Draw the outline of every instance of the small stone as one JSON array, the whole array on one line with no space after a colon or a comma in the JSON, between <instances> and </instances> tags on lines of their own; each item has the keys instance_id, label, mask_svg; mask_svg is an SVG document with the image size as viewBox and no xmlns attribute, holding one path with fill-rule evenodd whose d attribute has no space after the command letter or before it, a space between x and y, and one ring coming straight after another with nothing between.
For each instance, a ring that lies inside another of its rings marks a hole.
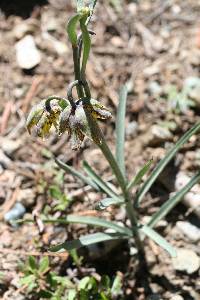
<instances>
[{"instance_id":1,"label":"small stone","mask_svg":"<svg viewBox=\"0 0 200 300\"><path fill-rule=\"evenodd\" d=\"M187 273L187 274L191 274L195 272L199 269L200 265L200 259L194 251L182 248L178 249L177 250L177 255L176 257L172 259L173 265L175 270L179 271L183 271Z\"/></svg>"},{"instance_id":2,"label":"small stone","mask_svg":"<svg viewBox=\"0 0 200 300\"><path fill-rule=\"evenodd\" d=\"M121 37L116 36L112 37L111 42L113 45L114 46L120 48L122 47L123 49L124 45L124 41L120 38Z\"/></svg>"},{"instance_id":3,"label":"small stone","mask_svg":"<svg viewBox=\"0 0 200 300\"><path fill-rule=\"evenodd\" d=\"M68 52L68 47L63 43L55 39L51 39L53 40L51 41L54 48L59 55L60 55L64 54Z\"/></svg>"},{"instance_id":4,"label":"small stone","mask_svg":"<svg viewBox=\"0 0 200 300\"><path fill-rule=\"evenodd\" d=\"M126 135L129 139L129 137L134 137L136 134L138 130L138 123L135 121L131 121L133 122L128 123L125 130Z\"/></svg>"},{"instance_id":5,"label":"small stone","mask_svg":"<svg viewBox=\"0 0 200 300\"><path fill-rule=\"evenodd\" d=\"M19 140L13 140L9 139L6 137L0 137L0 142L2 149L6 155L10 155L9 156L13 154L21 145L21 141Z\"/></svg>"},{"instance_id":6,"label":"small stone","mask_svg":"<svg viewBox=\"0 0 200 300\"><path fill-rule=\"evenodd\" d=\"M24 21L24 22L21 23L16 25L13 30L13 33L16 39L22 39L25 35L29 33L29 34L34 32L36 28L36 24L32 23L29 23Z\"/></svg>"},{"instance_id":7,"label":"small stone","mask_svg":"<svg viewBox=\"0 0 200 300\"><path fill-rule=\"evenodd\" d=\"M28 70L33 68L39 64L41 60L41 55L39 51L36 47L35 42L33 37L34 36L28 35L26 36L18 42L17 42L15 46L16 50L16 56L18 65L23 69L24 69Z\"/></svg>"},{"instance_id":8,"label":"small stone","mask_svg":"<svg viewBox=\"0 0 200 300\"><path fill-rule=\"evenodd\" d=\"M156 125L152 126L152 132L156 138L161 139L159 140L164 140L164 141L169 139L171 138L171 134L169 130L167 128Z\"/></svg>"},{"instance_id":9,"label":"small stone","mask_svg":"<svg viewBox=\"0 0 200 300\"><path fill-rule=\"evenodd\" d=\"M138 250L134 247L130 247L130 255L133 256L137 254L138 252Z\"/></svg>"},{"instance_id":10,"label":"small stone","mask_svg":"<svg viewBox=\"0 0 200 300\"><path fill-rule=\"evenodd\" d=\"M157 96L161 94L162 92L162 88L158 82L154 81L152 81L151 83L150 81L149 88L149 89L152 95L157 95Z\"/></svg>"},{"instance_id":11,"label":"small stone","mask_svg":"<svg viewBox=\"0 0 200 300\"><path fill-rule=\"evenodd\" d=\"M26 210L24 206L22 204L17 202L11 210L7 212L4 216L4 220L7 222L8 222L14 226L16 226L16 223L13 221L20 219L25 214Z\"/></svg>"},{"instance_id":12,"label":"small stone","mask_svg":"<svg viewBox=\"0 0 200 300\"><path fill-rule=\"evenodd\" d=\"M156 146L163 142L171 140L172 136L171 132L167 128L157 125L153 125L150 129L148 133L148 135L146 141L150 146Z\"/></svg>"},{"instance_id":13,"label":"small stone","mask_svg":"<svg viewBox=\"0 0 200 300\"><path fill-rule=\"evenodd\" d=\"M135 3L131 3L128 5L128 9L131 15L136 16L138 9L137 8L137 4Z\"/></svg>"},{"instance_id":14,"label":"small stone","mask_svg":"<svg viewBox=\"0 0 200 300\"><path fill-rule=\"evenodd\" d=\"M20 190L18 195L18 199L22 205L26 207L27 208L31 207L31 205L32 207L35 201L35 198L33 190L30 188L26 188L28 189L22 189Z\"/></svg>"},{"instance_id":15,"label":"small stone","mask_svg":"<svg viewBox=\"0 0 200 300\"><path fill-rule=\"evenodd\" d=\"M180 221L176 222L176 225L179 230L192 241L196 242L200 240L200 229L196 226L191 224L191 223L184 221Z\"/></svg>"},{"instance_id":16,"label":"small stone","mask_svg":"<svg viewBox=\"0 0 200 300\"><path fill-rule=\"evenodd\" d=\"M178 295L173 295L175 296L172 296L171 300L184 300L182 296Z\"/></svg>"},{"instance_id":17,"label":"small stone","mask_svg":"<svg viewBox=\"0 0 200 300\"><path fill-rule=\"evenodd\" d=\"M168 224L166 220L159 220L157 224L156 223L155 228L162 227L167 227ZM151 216L144 216L142 219L142 224L148 224L150 222L151 218Z\"/></svg>"}]
</instances>

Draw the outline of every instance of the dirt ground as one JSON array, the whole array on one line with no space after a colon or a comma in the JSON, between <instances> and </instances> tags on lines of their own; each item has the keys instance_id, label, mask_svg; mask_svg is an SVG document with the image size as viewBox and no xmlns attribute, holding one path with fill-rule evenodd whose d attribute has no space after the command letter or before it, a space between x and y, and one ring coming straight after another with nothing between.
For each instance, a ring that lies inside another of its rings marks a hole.
<instances>
[{"instance_id":1,"label":"dirt ground","mask_svg":"<svg viewBox=\"0 0 200 300\"><path fill-rule=\"evenodd\" d=\"M48 225L40 232L37 222L13 227L4 217L17 203L21 203L25 211L24 218L43 216L60 217L70 213L95 215L119 221L125 221L124 209L111 208L102 212L94 211L95 203L103 197L87 188L75 178L59 170L53 161L55 156L78 169L82 169L82 159L86 159L98 172L105 179L113 180L112 175L99 150L87 139L79 151L72 151L66 135L59 138L54 134L46 141L29 136L25 127L26 117L33 104L50 95L66 95L67 84L73 79L73 66L71 49L66 36L66 22L74 11L73 1L65 0L34 1L16 0L9 2L4 0L0 2L0 104L0 222L0 270L5 276L0 286L0 296L4 299L30 299L18 283L20 277L19 262L27 260L28 254L47 251L51 244L75 237L93 230L83 225L63 226ZM123 83L128 82L129 92L127 106L126 129L126 164L130 179L146 161L153 157L153 167L171 145L199 119L200 107L200 86L199 82L200 62L200 0L182 1L178 0L154 1L124 1L120 7L114 7L107 1L101 0L98 4L90 26L97 33L92 38L92 51L88 65L87 74L93 97L102 101L110 110L113 116L111 120L100 124L111 148L114 152L116 110L118 103L118 92ZM112 277L118 271L123 275L123 291L125 299L175 299L178 294L182 299L195 300L200 299L199 269L191 274L175 270L170 257L154 243L145 238L145 247L149 269L148 275L137 269L137 264L126 243L114 248L111 252L97 254L98 258L93 258L89 253L85 254L83 274L108 274ZM181 229L180 222L184 221L195 226L200 237L200 221L196 210L181 203L170 213L157 229L175 247L190 249L200 256L200 238L195 239ZM197 134L183 148L170 166L174 177L181 172L189 176L200 168L200 140ZM140 211L142 220L153 214L174 190L173 184L167 184L168 178L163 178L155 183L141 205ZM34 38L36 47L41 55L36 67L24 70L16 59L17 43L28 35ZM52 269L67 275L71 269L76 275L76 269L68 256L62 257L50 257ZM67 195L68 203L63 210L55 208L61 203L51 194L51 188L56 185ZM198 82L198 86L190 92L185 91L189 81ZM144 289L143 276L148 276L149 290Z\"/></svg>"}]
</instances>

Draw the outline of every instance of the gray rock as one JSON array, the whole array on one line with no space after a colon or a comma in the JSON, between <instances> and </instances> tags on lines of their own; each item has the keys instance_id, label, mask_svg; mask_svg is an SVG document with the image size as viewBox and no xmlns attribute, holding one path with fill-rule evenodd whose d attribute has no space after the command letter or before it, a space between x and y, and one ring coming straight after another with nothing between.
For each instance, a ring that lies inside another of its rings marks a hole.
<instances>
[{"instance_id":1,"label":"gray rock","mask_svg":"<svg viewBox=\"0 0 200 300\"><path fill-rule=\"evenodd\" d=\"M24 38L17 42L15 46L17 62L20 68L25 69L31 69L38 65L39 64L41 60L41 56L40 52L36 47L36 45L33 36L29 35L26 35Z\"/></svg>"},{"instance_id":2,"label":"gray rock","mask_svg":"<svg viewBox=\"0 0 200 300\"><path fill-rule=\"evenodd\" d=\"M200 240L200 229L196 226L191 224L191 223L184 221L180 221L176 222L176 227L186 236L192 241L196 242Z\"/></svg>"},{"instance_id":3,"label":"gray rock","mask_svg":"<svg viewBox=\"0 0 200 300\"><path fill-rule=\"evenodd\" d=\"M24 206L20 203L17 202L11 210L7 212L4 216L4 220L7 222L8 222L14 226L16 226L16 224L17 223L13 222L21 218L25 214L26 210Z\"/></svg>"},{"instance_id":4,"label":"gray rock","mask_svg":"<svg viewBox=\"0 0 200 300\"><path fill-rule=\"evenodd\" d=\"M182 271L186 272L187 274L191 274L195 272L199 269L200 265L200 259L194 251L182 248L178 249L177 250L177 255L176 257L172 259L173 265L175 270Z\"/></svg>"}]
</instances>

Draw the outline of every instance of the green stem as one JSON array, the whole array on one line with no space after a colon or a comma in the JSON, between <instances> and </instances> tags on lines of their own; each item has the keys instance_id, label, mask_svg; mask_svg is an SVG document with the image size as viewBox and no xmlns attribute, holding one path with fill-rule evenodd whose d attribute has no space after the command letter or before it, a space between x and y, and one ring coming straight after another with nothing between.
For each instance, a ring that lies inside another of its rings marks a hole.
<instances>
[{"instance_id":1,"label":"green stem","mask_svg":"<svg viewBox=\"0 0 200 300\"><path fill-rule=\"evenodd\" d=\"M75 79L76 80L80 81L81 80L80 69L80 65L79 52L78 45L76 46L72 46L73 54L74 67ZM76 85L77 93L79 98L85 97L84 96L83 88L80 84Z\"/></svg>"},{"instance_id":2,"label":"green stem","mask_svg":"<svg viewBox=\"0 0 200 300\"><path fill-rule=\"evenodd\" d=\"M80 19L80 27L82 32L83 46L83 54L82 61L81 72L81 76L82 80L85 80L85 72L87 63L89 56L91 45L91 41L89 32L85 23L87 19L87 17L83 17L85 18Z\"/></svg>"},{"instance_id":3,"label":"green stem","mask_svg":"<svg viewBox=\"0 0 200 300\"><path fill-rule=\"evenodd\" d=\"M117 162L109 148L106 142L102 132L96 120L92 117L90 108L91 104L90 105L91 94L89 86L86 80L85 72L88 59L90 51L91 43L90 36L87 27L86 23L87 17L85 16L80 19L80 26L82 33L83 44L83 48L82 65L80 71L80 57L81 53L78 51L78 47L73 47L74 68L75 72L75 76L76 80L81 81L85 92L86 97L84 98L83 105L90 129L92 137L94 141L98 146L102 152L105 158L108 162L115 176L118 183L121 188L122 192L125 202L126 207L127 215L131 222L132 231L135 238L136 246L138 249L139 253L144 253L143 246L140 239L139 233L137 229L137 225L138 223L136 213L132 204L130 195L127 189L127 183L125 178L121 171ZM81 85L77 85L77 90L79 97L83 97L83 91Z\"/></svg>"}]
</instances>

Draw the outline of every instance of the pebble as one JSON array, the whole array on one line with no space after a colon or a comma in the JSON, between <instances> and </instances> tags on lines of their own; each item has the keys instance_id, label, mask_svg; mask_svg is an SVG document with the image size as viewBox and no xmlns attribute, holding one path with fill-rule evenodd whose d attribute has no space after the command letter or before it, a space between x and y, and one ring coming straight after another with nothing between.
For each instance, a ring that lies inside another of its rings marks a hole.
<instances>
[{"instance_id":1,"label":"pebble","mask_svg":"<svg viewBox=\"0 0 200 300\"><path fill-rule=\"evenodd\" d=\"M6 137L0 137L0 142L2 149L6 155L10 155L9 156L13 154L21 145L21 141L19 140L12 140Z\"/></svg>"},{"instance_id":2,"label":"pebble","mask_svg":"<svg viewBox=\"0 0 200 300\"><path fill-rule=\"evenodd\" d=\"M152 95L156 95L157 96L161 94L163 90L162 89L162 88L158 82L154 81L152 81L151 83L150 81L149 87L149 91L150 91Z\"/></svg>"},{"instance_id":3,"label":"pebble","mask_svg":"<svg viewBox=\"0 0 200 300\"><path fill-rule=\"evenodd\" d=\"M177 223L176 221L176 226L184 235L188 237L191 241L196 242L200 240L200 229L196 226L186 221L178 221Z\"/></svg>"},{"instance_id":4,"label":"pebble","mask_svg":"<svg viewBox=\"0 0 200 300\"><path fill-rule=\"evenodd\" d=\"M128 123L125 130L125 133L127 137L132 137L136 136L138 129L138 123L135 121L131 121L133 122Z\"/></svg>"},{"instance_id":5,"label":"pebble","mask_svg":"<svg viewBox=\"0 0 200 300\"><path fill-rule=\"evenodd\" d=\"M37 25L32 22L33 23L29 23L24 21L24 22L18 24L14 27L13 32L14 35L16 39L21 39L27 34L33 33L35 30L37 26Z\"/></svg>"},{"instance_id":6,"label":"pebble","mask_svg":"<svg viewBox=\"0 0 200 300\"><path fill-rule=\"evenodd\" d=\"M27 208L33 206L33 205L35 201L34 193L32 189L30 188L25 188L27 189L22 189L19 191L18 198L20 202L23 206Z\"/></svg>"},{"instance_id":7,"label":"pebble","mask_svg":"<svg viewBox=\"0 0 200 300\"><path fill-rule=\"evenodd\" d=\"M128 9L130 13L132 16L136 16L138 11L137 6L137 4L135 3L132 3L128 4Z\"/></svg>"},{"instance_id":8,"label":"pebble","mask_svg":"<svg viewBox=\"0 0 200 300\"><path fill-rule=\"evenodd\" d=\"M172 259L173 265L175 270L179 271L183 271L187 273L187 274L191 274L195 272L199 269L200 265L200 259L194 251L188 249L180 248L178 249L177 250L177 255L176 257Z\"/></svg>"},{"instance_id":9,"label":"pebble","mask_svg":"<svg viewBox=\"0 0 200 300\"><path fill-rule=\"evenodd\" d=\"M163 142L171 140L172 136L171 132L166 128L158 125L154 125L150 128L148 136L148 145L152 146L156 146Z\"/></svg>"},{"instance_id":10,"label":"pebble","mask_svg":"<svg viewBox=\"0 0 200 300\"><path fill-rule=\"evenodd\" d=\"M7 212L4 216L4 220L14 226L15 225L16 227L16 225L14 221L20 219L25 214L26 210L25 208L21 203L17 202L12 209Z\"/></svg>"},{"instance_id":11,"label":"pebble","mask_svg":"<svg viewBox=\"0 0 200 300\"><path fill-rule=\"evenodd\" d=\"M33 36L29 35L26 35L26 36L15 44L16 54L17 62L20 68L28 70L33 68L39 64L41 60L41 56L40 52L37 48Z\"/></svg>"},{"instance_id":12,"label":"pebble","mask_svg":"<svg viewBox=\"0 0 200 300\"><path fill-rule=\"evenodd\" d=\"M172 296L171 300L184 300L182 296L178 295L173 295L175 296Z\"/></svg>"}]
</instances>

